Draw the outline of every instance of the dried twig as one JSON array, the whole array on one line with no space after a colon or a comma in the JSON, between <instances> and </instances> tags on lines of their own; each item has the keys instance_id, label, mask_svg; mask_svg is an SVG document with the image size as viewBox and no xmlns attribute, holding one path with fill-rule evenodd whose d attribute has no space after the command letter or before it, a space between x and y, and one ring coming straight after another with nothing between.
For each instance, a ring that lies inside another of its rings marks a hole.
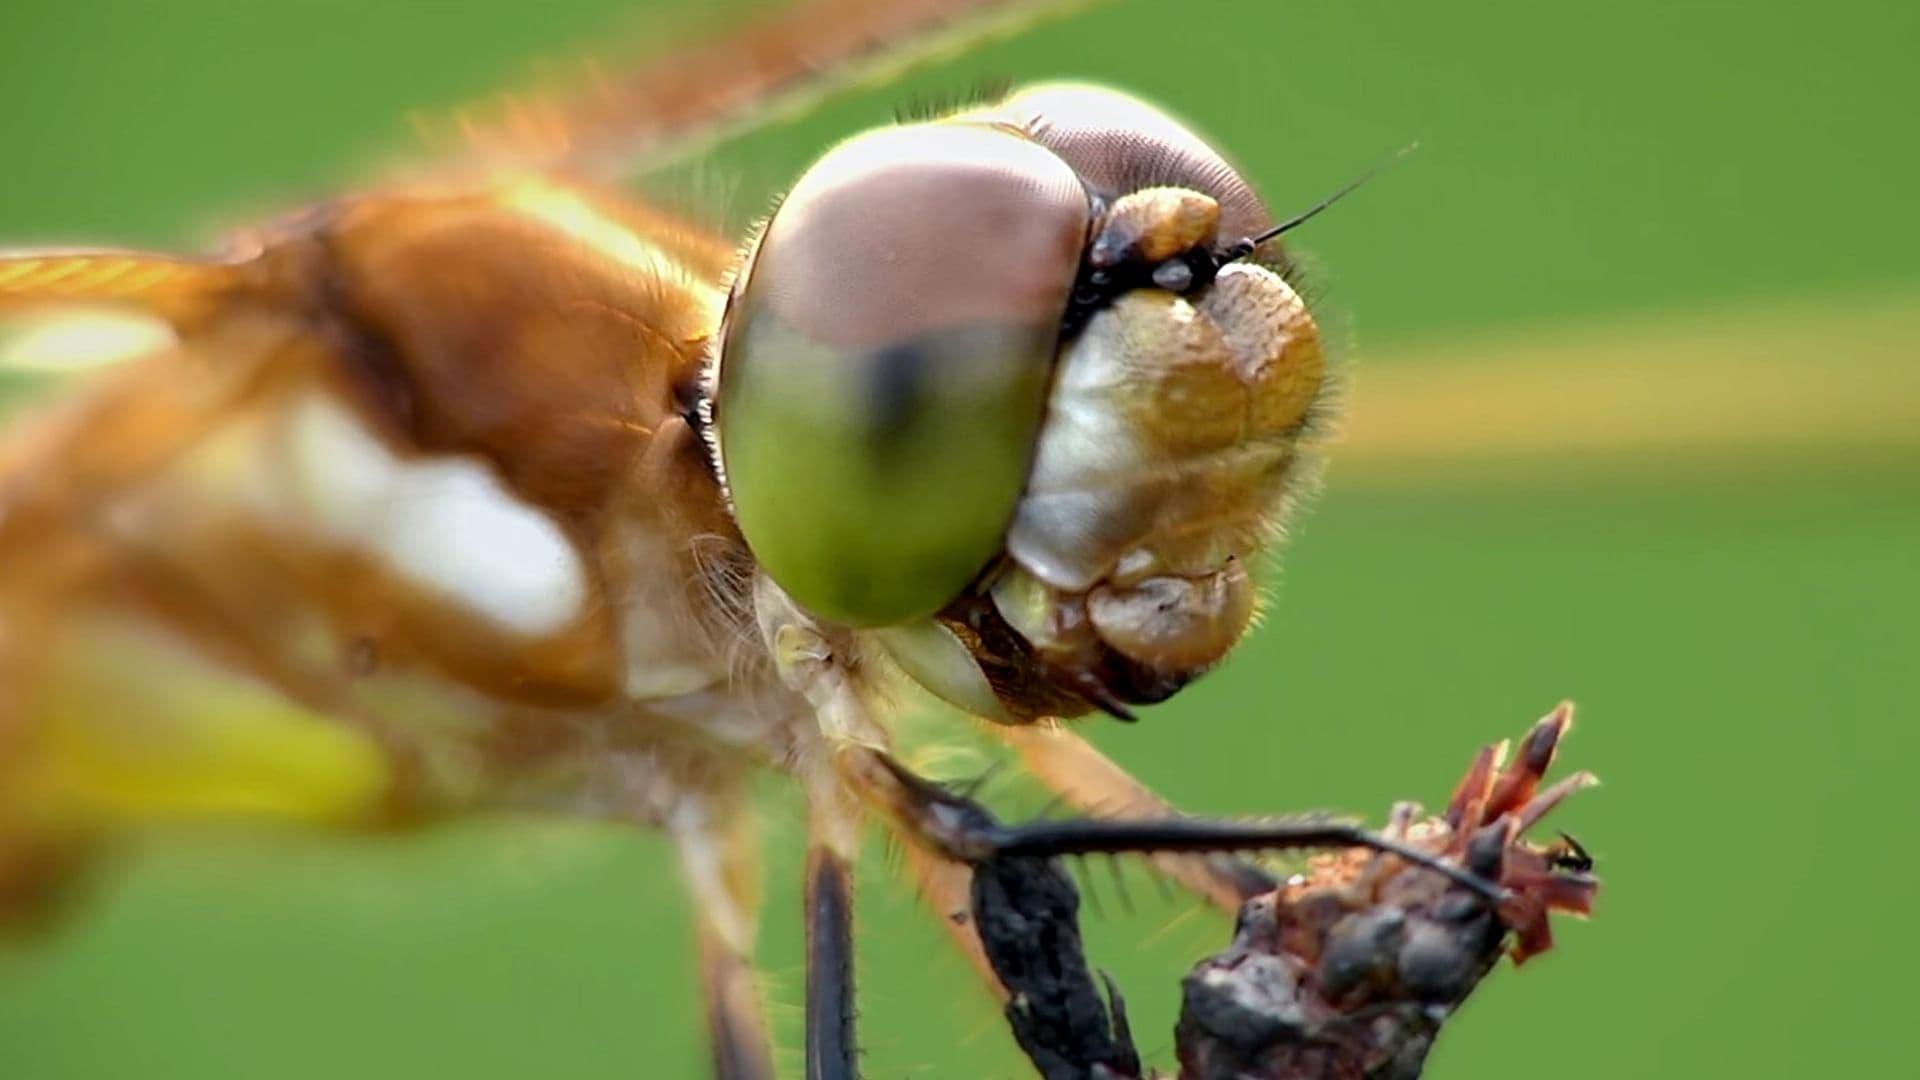
<instances>
[{"instance_id":1,"label":"dried twig","mask_svg":"<svg viewBox=\"0 0 1920 1080\"><path fill-rule=\"evenodd\" d=\"M1449 860L1502 887L1496 903L1455 881L1392 855L1353 850L1316 857L1306 873L1244 904L1230 947L1203 960L1187 975L1176 1038L1181 1080L1303 1080L1307 1078L1406 1078L1418 1076L1439 1029L1508 948L1518 963L1551 947L1551 912L1588 913L1597 889L1590 858L1569 836L1544 847L1527 842L1523 835L1568 795L1595 782L1584 772L1542 789L1541 782L1572 719L1565 704L1533 727L1510 765L1502 743L1478 754L1443 814L1422 819L1410 803L1396 807L1386 835ZM988 955L1009 993L1008 1018L1019 1044L1047 1080L1144 1077L1117 989L1107 984L1108 1011L1088 969L1077 924L1078 896L1069 877L1047 860L991 859L976 867L972 902Z\"/></svg>"}]
</instances>

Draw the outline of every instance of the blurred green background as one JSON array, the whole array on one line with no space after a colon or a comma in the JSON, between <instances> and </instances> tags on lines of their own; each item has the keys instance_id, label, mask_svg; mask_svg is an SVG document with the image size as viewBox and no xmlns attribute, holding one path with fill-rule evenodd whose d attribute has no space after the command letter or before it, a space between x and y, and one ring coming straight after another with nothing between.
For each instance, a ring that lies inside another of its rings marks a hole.
<instances>
[{"instance_id":1,"label":"blurred green background","mask_svg":"<svg viewBox=\"0 0 1920 1080\"><path fill-rule=\"evenodd\" d=\"M1351 446L1334 454L1327 492L1296 532L1269 622L1230 666L1131 728L1099 726L1100 745L1179 802L1209 812L1337 807L1378 816L1397 797L1440 799L1475 745L1513 734L1564 696L1582 708L1566 760L1604 776L1561 820L1594 849L1607 884L1593 924L1562 924L1556 953L1491 981L1436 1051L1434 1077L1907 1075L1914 874L1900 829L1916 822L1915 603L1920 597L1920 224L1915 118L1920 8L1906 1L1582 4L1133 0L1041 29L756 135L669 184L737 227L829 140L890 117L893 105L998 78L1089 77L1132 88L1187 116L1236 156L1282 211L1303 205L1413 137L1420 153L1304 233L1325 318L1353 374ZM157 846L107 872L75 917L44 942L0 952L0 1077L698 1076L704 1067L683 902L663 843L606 826L485 821L417 836L365 841L224 834ZM536 60L641 55L675 28L721 18L624 0L8 1L0 25L0 239L183 246L359 176L409 138L399 117L524 81ZM876 857L862 895L863 1036L872 1077L1025 1076L970 974ZM1166 1060L1179 974L1227 929L1144 886L1128 913L1106 889L1091 948L1129 990L1144 1048ZM795 801L769 784L771 888L764 940L784 1061L797 1067L800 965Z\"/></svg>"}]
</instances>

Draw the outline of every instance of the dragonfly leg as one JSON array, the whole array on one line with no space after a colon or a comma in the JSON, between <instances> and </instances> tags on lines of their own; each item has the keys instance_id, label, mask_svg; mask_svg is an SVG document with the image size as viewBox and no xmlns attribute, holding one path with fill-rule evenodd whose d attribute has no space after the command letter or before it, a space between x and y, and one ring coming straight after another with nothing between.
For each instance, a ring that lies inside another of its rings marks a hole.
<instances>
[{"instance_id":1,"label":"dragonfly leg","mask_svg":"<svg viewBox=\"0 0 1920 1080\"><path fill-rule=\"evenodd\" d=\"M807 1080L857 1080L858 1068L855 1029L855 983L853 931L853 868L857 851L857 808L850 806L843 791L817 785L810 801L810 847L807 860L805 896L806 968L805 1045Z\"/></svg>"},{"instance_id":2,"label":"dragonfly leg","mask_svg":"<svg viewBox=\"0 0 1920 1080\"><path fill-rule=\"evenodd\" d=\"M716 819L706 802L689 800L674 811L670 826L693 903L715 1080L774 1080L770 1041L762 1013L760 988L751 958L759 899L758 852L750 819L738 812Z\"/></svg>"},{"instance_id":3,"label":"dragonfly leg","mask_svg":"<svg viewBox=\"0 0 1920 1080\"><path fill-rule=\"evenodd\" d=\"M976 886L981 870L1014 859L1040 860L1067 854L1128 853L1204 856L1282 849L1361 847L1391 854L1493 896L1499 888L1438 857L1352 825L1215 822L1166 815L1154 819L1042 821L1014 827L1001 824L979 804L918 776L890 756L887 731L870 712L858 674L859 643L814 622L764 576L754 586L758 627L784 683L807 701L817 724L818 741L808 740L793 765L809 795L811 839L807 893L807 1059L809 1080L850 1080L858 1074L852 1007L851 877L861 805L879 812L914 844L974 868Z\"/></svg>"},{"instance_id":4,"label":"dragonfly leg","mask_svg":"<svg viewBox=\"0 0 1920 1080\"><path fill-rule=\"evenodd\" d=\"M868 710L850 660L858 650L848 638L821 627L764 576L755 581L755 612L761 634L783 682L808 702L815 725L794 752L789 765L807 795L809 830L805 907L807 953L805 1026L807 1080L856 1080L858 1073L855 1027L852 922L852 869L857 859L863 802L838 765L842 746L885 747L887 733Z\"/></svg>"},{"instance_id":5,"label":"dragonfly leg","mask_svg":"<svg viewBox=\"0 0 1920 1080\"><path fill-rule=\"evenodd\" d=\"M965 954L984 985L995 996L1004 999L1008 993L990 964L977 931L971 896L973 868L924 843L914 832L889 821L922 905L939 923L959 950Z\"/></svg>"},{"instance_id":6,"label":"dragonfly leg","mask_svg":"<svg viewBox=\"0 0 1920 1080\"><path fill-rule=\"evenodd\" d=\"M1182 816L1173 806L1077 734L1061 728L996 726L995 733L1018 753L1026 772L1070 807L1093 818L1141 820ZM1227 852L1196 856L1162 852L1150 856L1157 869L1191 892L1229 914L1235 914L1247 899L1271 891L1278 883L1272 874L1245 858Z\"/></svg>"},{"instance_id":7,"label":"dragonfly leg","mask_svg":"<svg viewBox=\"0 0 1920 1080\"><path fill-rule=\"evenodd\" d=\"M1048 1078L1093 1076L1136 1077L1143 1075L1119 994L1109 981L1104 994L1086 962L1078 930L1078 893L1054 856L1115 853L1207 855L1271 849L1360 847L1386 853L1442 875L1497 902L1503 895L1499 886L1442 857L1348 824L1211 821L1171 816L1144 820L1073 819L1005 825L975 801L919 777L883 751L853 743L838 747L834 761L849 788L882 813L916 847L922 847L970 870L969 931L1000 986L1012 1035L1042 1074ZM818 988L810 983L810 1028Z\"/></svg>"},{"instance_id":8,"label":"dragonfly leg","mask_svg":"<svg viewBox=\"0 0 1920 1080\"><path fill-rule=\"evenodd\" d=\"M1095 854L1156 854L1203 855L1267 851L1361 848L1387 854L1439 874L1492 900L1503 898L1498 885L1447 859L1353 824L1336 821L1286 822L1215 820L1174 816L1137 820L1065 819L1003 825L979 804L915 774L885 752L849 745L839 754L839 765L850 785L881 810L952 859L978 866L995 860Z\"/></svg>"}]
</instances>

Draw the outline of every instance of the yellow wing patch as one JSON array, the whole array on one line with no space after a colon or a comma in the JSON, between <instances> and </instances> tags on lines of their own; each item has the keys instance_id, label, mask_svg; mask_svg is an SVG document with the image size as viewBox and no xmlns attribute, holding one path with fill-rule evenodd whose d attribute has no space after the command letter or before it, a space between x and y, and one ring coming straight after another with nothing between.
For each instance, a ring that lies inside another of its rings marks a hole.
<instances>
[{"instance_id":1,"label":"yellow wing patch","mask_svg":"<svg viewBox=\"0 0 1920 1080\"><path fill-rule=\"evenodd\" d=\"M393 781L389 760L375 740L335 719L302 706L277 690L220 667L162 632L127 620L101 620L70 626L32 688L27 710L37 719L0 789L0 816L55 833L82 832L156 821L236 817L338 825L372 821L382 809Z\"/></svg>"}]
</instances>

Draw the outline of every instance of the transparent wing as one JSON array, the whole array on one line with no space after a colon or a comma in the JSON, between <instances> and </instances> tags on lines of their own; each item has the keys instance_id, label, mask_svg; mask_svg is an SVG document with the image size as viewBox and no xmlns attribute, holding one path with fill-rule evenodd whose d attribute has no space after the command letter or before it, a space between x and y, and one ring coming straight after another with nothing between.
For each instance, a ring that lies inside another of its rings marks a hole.
<instances>
[{"instance_id":1,"label":"transparent wing","mask_svg":"<svg viewBox=\"0 0 1920 1080\"><path fill-rule=\"evenodd\" d=\"M797 116L839 93L865 85L885 84L910 69L1093 5L1100 0L800 0L732 30L661 52L629 71L618 73L591 66L577 86L524 97L510 97L463 110L444 122L423 122L425 133L436 142L450 143L454 166L479 164L557 172L604 181L641 177L695 157L707 149L775 120Z\"/></svg>"}]
</instances>

